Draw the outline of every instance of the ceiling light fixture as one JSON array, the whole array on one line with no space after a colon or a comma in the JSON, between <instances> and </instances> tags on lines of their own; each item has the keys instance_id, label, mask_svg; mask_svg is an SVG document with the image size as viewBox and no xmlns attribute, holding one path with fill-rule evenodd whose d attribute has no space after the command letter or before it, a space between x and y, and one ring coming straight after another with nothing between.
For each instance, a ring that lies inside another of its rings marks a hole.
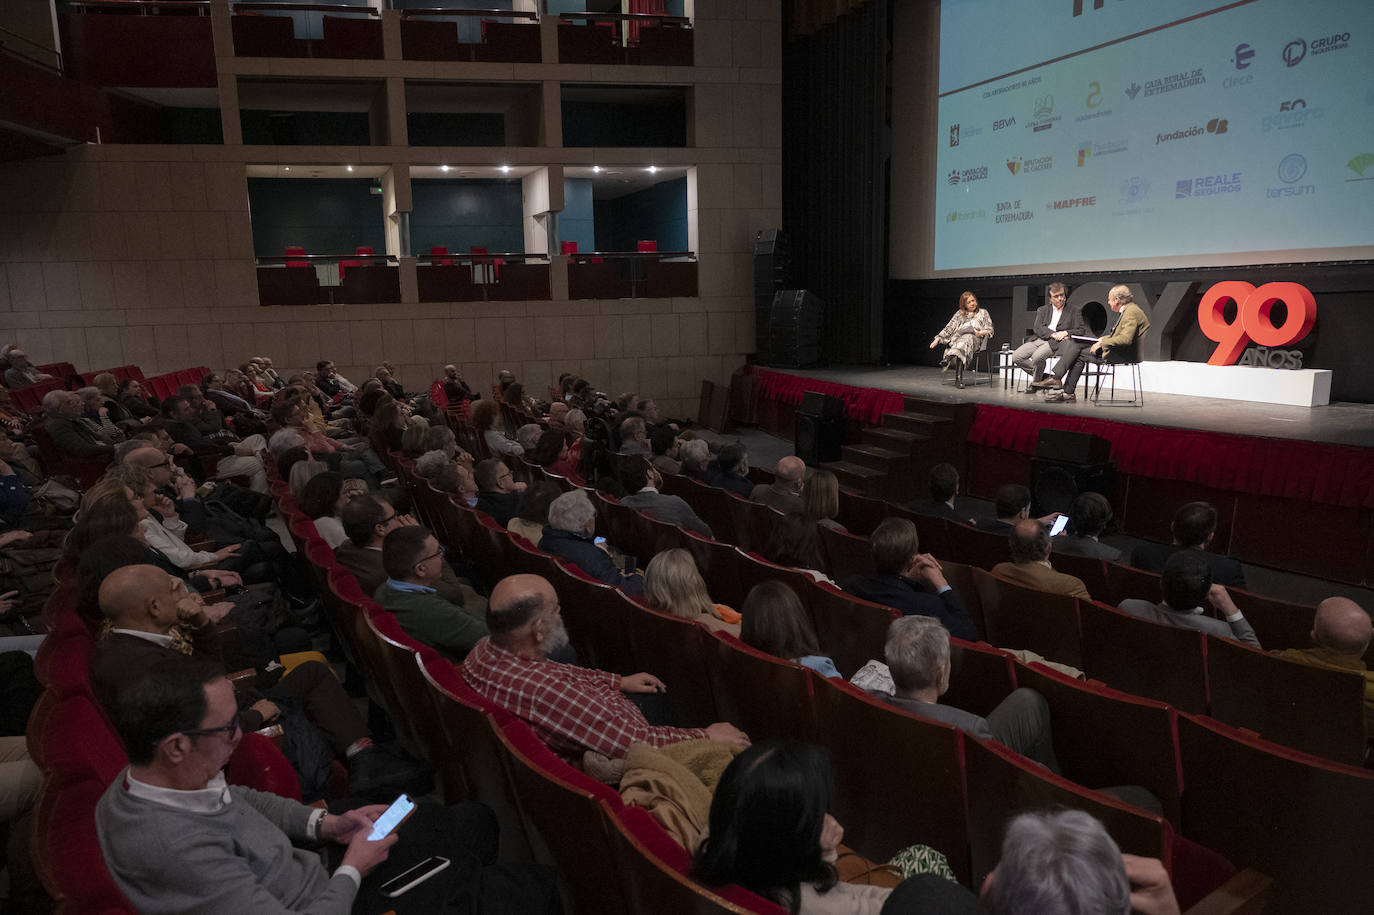
<instances>
[{"instance_id":1,"label":"ceiling light fixture","mask_svg":"<svg viewBox=\"0 0 1374 915\"><path fill-rule=\"evenodd\" d=\"M598 165L594 165L592 168L593 173L599 174L603 169Z\"/></svg>"},{"instance_id":2,"label":"ceiling light fixture","mask_svg":"<svg viewBox=\"0 0 1374 915\"><path fill-rule=\"evenodd\" d=\"M500 165L500 171L504 174L511 172L511 167L508 165Z\"/></svg>"},{"instance_id":3,"label":"ceiling light fixture","mask_svg":"<svg viewBox=\"0 0 1374 915\"><path fill-rule=\"evenodd\" d=\"M284 171L290 171L290 167L289 166L285 166L287 167L284 167Z\"/></svg>"},{"instance_id":4,"label":"ceiling light fixture","mask_svg":"<svg viewBox=\"0 0 1374 915\"><path fill-rule=\"evenodd\" d=\"M442 172L448 172L450 167L447 165L441 165L440 168Z\"/></svg>"},{"instance_id":5,"label":"ceiling light fixture","mask_svg":"<svg viewBox=\"0 0 1374 915\"><path fill-rule=\"evenodd\" d=\"M650 174L654 174L658 171L657 166L651 165L646 169Z\"/></svg>"},{"instance_id":6,"label":"ceiling light fixture","mask_svg":"<svg viewBox=\"0 0 1374 915\"><path fill-rule=\"evenodd\" d=\"M347 165L346 168L347 172L353 172L354 168L350 165Z\"/></svg>"}]
</instances>

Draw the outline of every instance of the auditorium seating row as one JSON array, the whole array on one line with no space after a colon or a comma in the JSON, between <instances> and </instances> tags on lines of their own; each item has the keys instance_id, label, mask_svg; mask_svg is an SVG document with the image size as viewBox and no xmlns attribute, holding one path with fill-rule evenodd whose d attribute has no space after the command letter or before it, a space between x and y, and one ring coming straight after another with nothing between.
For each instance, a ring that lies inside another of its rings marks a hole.
<instances>
[{"instance_id":1,"label":"auditorium seating row","mask_svg":"<svg viewBox=\"0 0 1374 915\"><path fill-rule=\"evenodd\" d=\"M42 411L42 397L50 391L64 388L66 379L73 376L79 377L84 385L93 385L95 376L107 372L114 375L117 381L132 379L140 382L146 392L160 399L175 394L178 387L183 384L199 384L210 371L209 367L200 366L146 378L138 365L129 365L78 374L69 362L53 365L38 366L40 371L53 375L53 379L9 390L16 407L26 413L37 414Z\"/></svg>"},{"instance_id":2,"label":"auditorium seating row","mask_svg":"<svg viewBox=\"0 0 1374 915\"><path fill-rule=\"evenodd\" d=\"M915 750L885 746L889 730L907 728L925 732L942 727L882 706L844 684L822 679L806 668L759 654L724 634L710 634L696 624L649 611L608 586L589 581L479 514L411 479L418 504L442 516L480 566L541 574L555 584L573 643L584 663L624 673L647 668L666 680L686 721L731 720L757 739L781 735L815 740L831 748L841 795L839 814L859 852L876 859L911 841L925 841L941 849L976 879L995 861L997 829L1011 811L1048 802L1087 805L1120 833L1119 842L1171 861L1185 892L1206 852L1168 831L1180 824L1230 854L1240 849L1239 863L1283 874L1282 892L1300 898L1317 890L1285 861L1284 837L1269 831L1267 845L1250 834L1255 821L1273 812L1245 810L1253 797L1282 797L1292 792L1287 775L1300 770L1308 786L1334 777L1367 801L1374 788L1374 775L1285 749L1208 718L1182 714L1164 704L1065 678L1045 668L1025 668L990 646L956 642L951 703L985 714L1019 683L1045 690L1055 718L1070 728L1062 737L1055 731L1066 773L1079 781L1059 780L1012 754L942 729L960 749L937 765L926 749L910 769L892 763ZM1084 787L1143 783L1165 806L1165 817L1154 818ZM1240 799L1203 790L1217 785L1210 753L1243 759L1244 775L1232 768L1238 783L1258 792ZM962 759L959 796L968 800L967 819L929 810L952 790L927 772L947 771ZM1350 837L1365 832L1368 827L1343 815L1335 831ZM1005 790L973 792L985 775ZM939 831L953 829L967 836L968 858L963 855L964 842ZM750 585L762 576L746 572L730 576ZM970 760L991 766L998 778L981 768L969 773ZM870 604L881 615L883 630L893 613ZM1011 774L987 759L991 755L1017 771ZM725 580L707 572L713 591ZM1315 819L1303 829L1318 838ZM927 733L912 746L929 747ZM1153 825L1138 832L1143 816ZM912 831L929 828L929 840ZM822 651L833 652L823 636Z\"/></svg>"}]
</instances>

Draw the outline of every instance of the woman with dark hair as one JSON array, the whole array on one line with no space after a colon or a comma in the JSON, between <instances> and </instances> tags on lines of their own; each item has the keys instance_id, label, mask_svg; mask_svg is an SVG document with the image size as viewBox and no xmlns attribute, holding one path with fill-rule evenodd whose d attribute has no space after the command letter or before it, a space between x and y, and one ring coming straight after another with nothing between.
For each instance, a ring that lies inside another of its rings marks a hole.
<instances>
[{"instance_id":1,"label":"woman with dark hair","mask_svg":"<svg viewBox=\"0 0 1374 915\"><path fill-rule=\"evenodd\" d=\"M844 525L834 520L839 510L839 489L837 477L829 470L817 469L808 474L802 493L803 512L809 520L841 532L848 532Z\"/></svg>"},{"instance_id":2,"label":"woman with dark hair","mask_svg":"<svg viewBox=\"0 0 1374 915\"><path fill-rule=\"evenodd\" d=\"M487 399L476 401L471 413L471 422L474 429L485 443L492 457L501 457L505 455L523 455L525 449L494 428L497 416L497 407L494 401Z\"/></svg>"},{"instance_id":3,"label":"woman with dark hair","mask_svg":"<svg viewBox=\"0 0 1374 915\"><path fill-rule=\"evenodd\" d=\"M818 582L835 583L820 568L824 565L816 524L800 512L790 512L776 520L772 527L769 541L763 552L763 557L776 564L798 568Z\"/></svg>"},{"instance_id":4,"label":"woman with dark hair","mask_svg":"<svg viewBox=\"0 0 1374 915\"><path fill-rule=\"evenodd\" d=\"M302 487L298 499L300 510L315 522L316 530L332 549L336 548L348 539L338 515L354 491L349 489L349 496L345 496L345 476L339 472L325 471L314 476Z\"/></svg>"},{"instance_id":5,"label":"woman with dark hair","mask_svg":"<svg viewBox=\"0 0 1374 915\"><path fill-rule=\"evenodd\" d=\"M693 858L692 875L709 886L739 885L773 901L795 915L878 915L891 888L839 883L834 864L844 830L828 813L834 791L829 759L823 749L795 742L769 742L752 745L728 764L717 786L710 807L709 832Z\"/></svg>"},{"instance_id":6,"label":"woman with dark hair","mask_svg":"<svg viewBox=\"0 0 1374 915\"><path fill-rule=\"evenodd\" d=\"M152 418L158 416L158 410L148 402L140 383L134 379L126 379L117 386L117 398L121 406L132 416L137 419Z\"/></svg>"},{"instance_id":7,"label":"woman with dark hair","mask_svg":"<svg viewBox=\"0 0 1374 915\"><path fill-rule=\"evenodd\" d=\"M379 402L372 416L370 427L369 441L373 451L380 455L388 451L402 451L404 431L407 425L407 419L396 400L392 398Z\"/></svg>"},{"instance_id":8,"label":"woman with dark hair","mask_svg":"<svg viewBox=\"0 0 1374 915\"><path fill-rule=\"evenodd\" d=\"M538 442L531 455L531 460L543 467L550 473L571 479L575 482L581 483L581 478L570 458L565 433L558 430L547 430L540 435Z\"/></svg>"},{"instance_id":9,"label":"woman with dark hair","mask_svg":"<svg viewBox=\"0 0 1374 915\"><path fill-rule=\"evenodd\" d=\"M517 514L511 518L507 525L508 530L523 537L533 544L538 544L543 535L544 528L548 523L548 511L550 503L562 494L562 490L555 482L541 481L530 484L522 495Z\"/></svg>"},{"instance_id":10,"label":"woman with dark hair","mask_svg":"<svg viewBox=\"0 0 1374 915\"><path fill-rule=\"evenodd\" d=\"M743 618L740 637L743 642L765 653L806 666L829 678L841 678L832 660L820 654L817 638L799 599L790 587L778 581L763 581L751 589L740 611Z\"/></svg>"}]
</instances>

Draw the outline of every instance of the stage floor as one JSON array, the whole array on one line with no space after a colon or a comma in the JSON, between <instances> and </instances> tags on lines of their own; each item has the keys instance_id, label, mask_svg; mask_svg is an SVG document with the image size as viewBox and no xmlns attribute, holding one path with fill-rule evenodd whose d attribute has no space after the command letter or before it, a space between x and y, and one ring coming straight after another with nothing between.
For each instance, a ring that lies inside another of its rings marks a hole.
<instances>
[{"instance_id":1,"label":"stage floor","mask_svg":"<svg viewBox=\"0 0 1374 915\"><path fill-rule=\"evenodd\" d=\"M953 375L932 367L918 366L841 366L807 370L769 368L771 370L843 384L898 392L934 401L985 403L1027 410L1092 416L1128 423L1374 448L1374 404L1336 403L1320 407L1293 407L1204 397L1146 393L1143 407L1104 404L1098 407L1080 397L1076 403L1045 403L1042 395L1019 393L1004 385L1000 375L994 375L991 386L984 380L960 390L954 387ZM1124 396L1130 397L1129 382ZM974 376L966 373L966 383ZM1119 383L1117 395L1123 394Z\"/></svg>"}]
</instances>

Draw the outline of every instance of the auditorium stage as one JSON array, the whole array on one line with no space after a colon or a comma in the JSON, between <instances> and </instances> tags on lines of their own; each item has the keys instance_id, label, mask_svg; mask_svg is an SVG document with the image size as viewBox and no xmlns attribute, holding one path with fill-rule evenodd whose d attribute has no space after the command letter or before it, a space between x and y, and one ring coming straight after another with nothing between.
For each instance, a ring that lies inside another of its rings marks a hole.
<instances>
[{"instance_id":1,"label":"auditorium stage","mask_svg":"<svg viewBox=\"0 0 1374 915\"><path fill-rule=\"evenodd\" d=\"M979 384L969 384L962 390L955 388L953 375L931 366L843 366L803 370L771 368L767 370L863 388L887 390L949 404L972 403L1161 427L1374 448L1374 404L1336 403L1319 407L1292 407L1204 397L1146 393L1144 407L1105 403L1098 407L1081 398L1075 403L1045 403L1042 395L1019 393L1003 385L1002 377L996 373L990 386L983 374ZM1129 379L1125 392L1118 381L1117 397L1130 397ZM966 372L966 384L974 376Z\"/></svg>"}]
</instances>

